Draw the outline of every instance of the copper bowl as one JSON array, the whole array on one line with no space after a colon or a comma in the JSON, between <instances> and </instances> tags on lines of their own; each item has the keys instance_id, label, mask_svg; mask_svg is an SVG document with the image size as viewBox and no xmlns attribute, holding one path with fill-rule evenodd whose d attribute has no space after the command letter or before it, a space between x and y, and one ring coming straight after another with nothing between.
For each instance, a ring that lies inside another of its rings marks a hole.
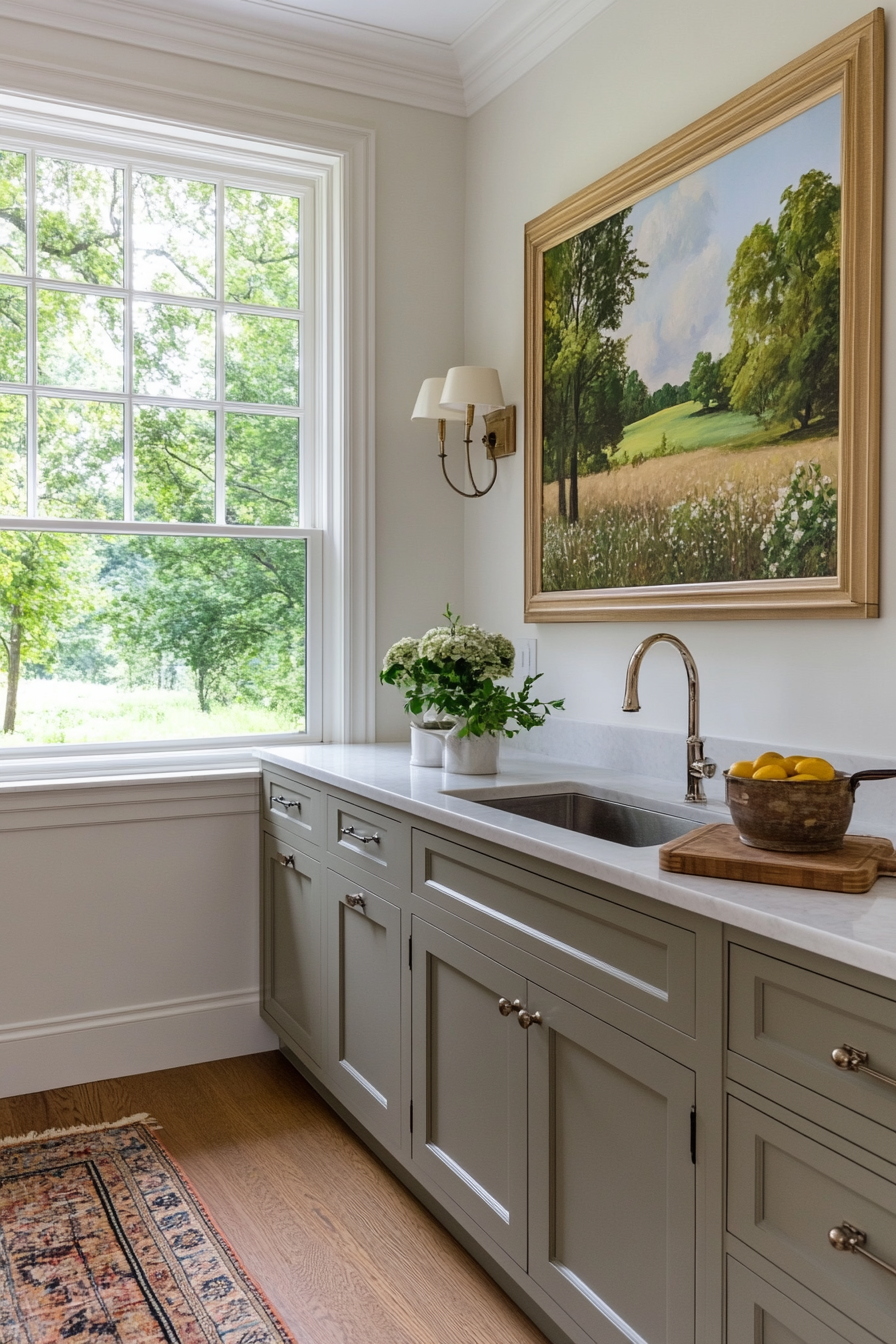
<instances>
[{"instance_id":1,"label":"copper bowl","mask_svg":"<svg viewBox=\"0 0 896 1344\"><path fill-rule=\"evenodd\" d=\"M831 781L758 780L732 777L725 771L726 801L743 843L749 846L774 851L801 853L825 852L841 848L852 816L855 792L861 780L896 778L896 770L869 770L850 775L838 771Z\"/></svg>"}]
</instances>

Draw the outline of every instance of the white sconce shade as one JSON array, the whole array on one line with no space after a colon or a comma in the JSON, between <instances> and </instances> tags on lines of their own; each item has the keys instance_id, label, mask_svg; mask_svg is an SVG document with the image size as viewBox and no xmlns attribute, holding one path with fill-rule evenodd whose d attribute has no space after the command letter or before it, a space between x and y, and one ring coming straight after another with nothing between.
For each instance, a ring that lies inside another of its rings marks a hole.
<instances>
[{"instance_id":1,"label":"white sconce shade","mask_svg":"<svg viewBox=\"0 0 896 1344\"><path fill-rule=\"evenodd\" d=\"M421 419L461 421L465 418L462 412L454 411L441 407L440 402L445 382L445 378L437 377L424 379L411 418L416 421Z\"/></svg>"},{"instance_id":2,"label":"white sconce shade","mask_svg":"<svg viewBox=\"0 0 896 1344\"><path fill-rule=\"evenodd\" d=\"M448 370L440 403L442 410L465 411L468 405L474 405L475 414L485 415L495 410L501 409L506 405L497 369L477 366L457 366Z\"/></svg>"}]
</instances>

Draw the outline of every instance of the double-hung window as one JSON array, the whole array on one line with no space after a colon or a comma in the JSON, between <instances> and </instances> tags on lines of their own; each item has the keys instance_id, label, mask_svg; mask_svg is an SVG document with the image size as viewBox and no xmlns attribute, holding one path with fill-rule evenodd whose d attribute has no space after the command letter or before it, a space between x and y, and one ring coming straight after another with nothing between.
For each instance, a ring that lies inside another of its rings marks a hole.
<instances>
[{"instance_id":1,"label":"double-hung window","mask_svg":"<svg viewBox=\"0 0 896 1344\"><path fill-rule=\"evenodd\" d=\"M316 179L271 156L236 156L167 136L112 136L90 144L76 130L54 136L51 127L4 132L0 123L0 750L52 743L144 742L314 733L313 674L320 536L315 530L317 324L322 310L315 243Z\"/></svg>"}]
</instances>

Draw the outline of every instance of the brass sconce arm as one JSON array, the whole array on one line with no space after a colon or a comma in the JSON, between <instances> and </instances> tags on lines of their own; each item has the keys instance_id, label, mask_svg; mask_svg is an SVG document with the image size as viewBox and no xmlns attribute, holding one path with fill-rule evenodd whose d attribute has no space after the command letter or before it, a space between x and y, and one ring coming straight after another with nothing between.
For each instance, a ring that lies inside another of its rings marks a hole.
<instances>
[{"instance_id":1,"label":"brass sconce arm","mask_svg":"<svg viewBox=\"0 0 896 1344\"><path fill-rule=\"evenodd\" d=\"M492 464L492 474L491 479L485 488L478 488L473 475L470 452L472 439L471 432L474 415L474 405L468 405L465 420L465 432L464 441L468 474L473 487L471 492L463 491L451 481L447 471L445 446L446 430L446 422L443 418L438 421L439 445L439 457L443 475L446 481L453 490L464 498L479 498L488 493L495 483L497 476L497 462L488 436L483 436L487 455Z\"/></svg>"}]
</instances>

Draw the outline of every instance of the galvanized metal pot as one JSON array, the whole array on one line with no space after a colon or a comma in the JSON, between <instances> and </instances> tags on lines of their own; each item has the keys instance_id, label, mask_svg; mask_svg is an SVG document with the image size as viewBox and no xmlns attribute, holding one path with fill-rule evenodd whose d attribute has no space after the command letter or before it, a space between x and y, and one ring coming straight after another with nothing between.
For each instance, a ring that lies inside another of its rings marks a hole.
<instances>
[{"instance_id":1,"label":"galvanized metal pot","mask_svg":"<svg viewBox=\"0 0 896 1344\"><path fill-rule=\"evenodd\" d=\"M815 853L840 849L852 815L856 787L863 781L895 778L896 770L867 770L850 775L838 771L831 781L756 780L732 777L725 771L726 799L742 842L749 846L768 850L798 853Z\"/></svg>"}]
</instances>

